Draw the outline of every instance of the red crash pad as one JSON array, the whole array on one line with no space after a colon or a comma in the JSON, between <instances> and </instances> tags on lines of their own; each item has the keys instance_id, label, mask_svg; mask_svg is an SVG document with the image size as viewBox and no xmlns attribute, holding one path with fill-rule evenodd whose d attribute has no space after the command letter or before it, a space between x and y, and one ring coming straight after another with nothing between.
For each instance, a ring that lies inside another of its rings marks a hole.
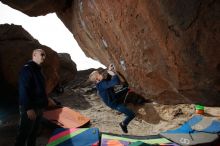
<instances>
[{"instance_id":1,"label":"red crash pad","mask_svg":"<svg viewBox=\"0 0 220 146\"><path fill-rule=\"evenodd\" d=\"M60 107L62 108L51 109L53 110L48 110L43 113L43 117L50 121L51 122L60 126L64 128L77 128L82 126L90 122L90 119L86 117L78 112L74 111L74 110L67 107Z\"/></svg>"}]
</instances>

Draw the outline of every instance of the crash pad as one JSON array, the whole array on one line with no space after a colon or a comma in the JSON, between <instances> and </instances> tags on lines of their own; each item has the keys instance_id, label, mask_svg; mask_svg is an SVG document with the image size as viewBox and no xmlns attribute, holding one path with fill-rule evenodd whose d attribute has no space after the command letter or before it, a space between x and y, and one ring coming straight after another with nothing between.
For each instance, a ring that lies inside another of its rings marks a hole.
<instances>
[{"instance_id":1,"label":"crash pad","mask_svg":"<svg viewBox=\"0 0 220 146\"><path fill-rule=\"evenodd\" d=\"M102 133L101 136L101 146L128 146L135 143L138 144L135 142L141 142L143 146L143 142L146 145L160 145L178 146L167 139L162 137L158 135L144 136L124 135L120 135L109 133ZM137 143L139 144L141 143Z\"/></svg>"},{"instance_id":2,"label":"crash pad","mask_svg":"<svg viewBox=\"0 0 220 146\"><path fill-rule=\"evenodd\" d=\"M194 116L179 127L175 129L168 130L160 133L160 135L178 144L183 145L217 145L218 142L220 138L219 136L220 132L220 121L216 119L210 118L212 117L207 117L200 115L194 115Z\"/></svg>"},{"instance_id":3,"label":"crash pad","mask_svg":"<svg viewBox=\"0 0 220 146\"><path fill-rule=\"evenodd\" d=\"M98 128L72 128L68 129L64 128L58 128L56 129L55 129L50 138L48 142L47 146L99 146L99 132Z\"/></svg>"},{"instance_id":4,"label":"crash pad","mask_svg":"<svg viewBox=\"0 0 220 146\"><path fill-rule=\"evenodd\" d=\"M86 124L90 122L90 119L76 111L73 110L68 107L60 107L58 108L47 110L43 113L43 117L53 123L61 127L66 128L76 128L81 127Z\"/></svg>"}]
</instances>

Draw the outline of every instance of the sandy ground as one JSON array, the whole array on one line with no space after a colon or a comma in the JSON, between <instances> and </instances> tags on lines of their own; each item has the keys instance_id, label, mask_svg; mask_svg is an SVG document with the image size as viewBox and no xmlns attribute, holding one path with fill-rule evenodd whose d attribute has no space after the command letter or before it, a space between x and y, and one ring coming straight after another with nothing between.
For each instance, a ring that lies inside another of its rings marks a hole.
<instances>
[{"instance_id":1,"label":"sandy ground","mask_svg":"<svg viewBox=\"0 0 220 146\"><path fill-rule=\"evenodd\" d=\"M65 88L65 92L61 95L50 95L54 98L60 101L63 106L67 106L73 109L90 118L91 122L90 127L97 127L100 131L104 132L108 132L118 134L123 134L119 126L119 122L123 121L124 115L112 110L103 104L103 103L100 99L96 94L92 85L86 84L84 79L79 81L75 81L69 84ZM149 135L154 135L158 134L163 131L170 129L175 128L179 126L186 121L195 114L194 105L183 104L170 106L166 105L161 105L154 103L145 103L144 105L136 106L135 107L131 104L127 105L136 112L137 116L128 126L128 135L136 135L140 136ZM17 129L17 125L19 118L17 110L11 110L11 106L5 105L5 109L3 105L0 109L1 114L6 113L0 117L0 146L13 146L16 133ZM43 126L39 134L37 141L37 146L45 146L52 131L50 128ZM220 116L220 107L205 107L205 116L209 116L216 117Z\"/></svg>"},{"instance_id":2,"label":"sandy ground","mask_svg":"<svg viewBox=\"0 0 220 146\"><path fill-rule=\"evenodd\" d=\"M146 103L140 106L135 106L135 107L131 104L127 105L137 113L137 117L130 123L128 127L128 135L137 135L141 136L148 135L153 135L158 134L162 131L178 127L179 126L193 116L195 113L194 105L182 104L170 106L166 105L161 105L153 103ZM118 134L123 134L118 124L124 119L124 115L107 107L104 104L96 94L97 93L90 93L91 88L79 88L75 89L64 89L71 92L65 92L66 95L62 97L62 99L66 105L78 111L91 119L91 127L95 127L99 128L103 132L108 132ZM213 108L215 107L205 107L206 116L211 116L215 117L220 116L220 107ZM57 99L61 99L58 96Z\"/></svg>"}]
</instances>

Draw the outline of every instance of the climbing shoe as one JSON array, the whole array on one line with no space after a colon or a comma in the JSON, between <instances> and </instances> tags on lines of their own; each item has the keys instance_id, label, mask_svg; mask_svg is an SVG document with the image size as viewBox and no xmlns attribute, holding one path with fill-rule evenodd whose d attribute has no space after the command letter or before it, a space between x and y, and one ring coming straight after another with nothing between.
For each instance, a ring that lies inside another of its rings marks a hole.
<instances>
[{"instance_id":1,"label":"climbing shoe","mask_svg":"<svg viewBox=\"0 0 220 146\"><path fill-rule=\"evenodd\" d=\"M121 122L120 124L119 122L119 124L121 128L124 133L128 133L127 126L125 125Z\"/></svg>"}]
</instances>

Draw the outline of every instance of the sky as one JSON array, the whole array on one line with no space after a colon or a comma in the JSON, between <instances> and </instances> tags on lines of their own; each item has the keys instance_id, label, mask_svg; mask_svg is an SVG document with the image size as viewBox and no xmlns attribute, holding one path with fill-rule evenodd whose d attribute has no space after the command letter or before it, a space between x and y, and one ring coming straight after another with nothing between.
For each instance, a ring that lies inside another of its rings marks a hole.
<instances>
[{"instance_id":1,"label":"sky","mask_svg":"<svg viewBox=\"0 0 220 146\"><path fill-rule=\"evenodd\" d=\"M31 17L6 5L5 5L0 2L0 24L6 24L4 23L20 25L42 44L47 46L59 53L69 53L71 57L71 58L77 65L77 70L85 70L91 68L96 68L101 67L105 68L105 66L100 63L99 62L87 57L86 56L81 49L74 38L72 34L65 26L62 22L56 15L55 13L49 14L45 16Z\"/></svg>"}]
</instances>

